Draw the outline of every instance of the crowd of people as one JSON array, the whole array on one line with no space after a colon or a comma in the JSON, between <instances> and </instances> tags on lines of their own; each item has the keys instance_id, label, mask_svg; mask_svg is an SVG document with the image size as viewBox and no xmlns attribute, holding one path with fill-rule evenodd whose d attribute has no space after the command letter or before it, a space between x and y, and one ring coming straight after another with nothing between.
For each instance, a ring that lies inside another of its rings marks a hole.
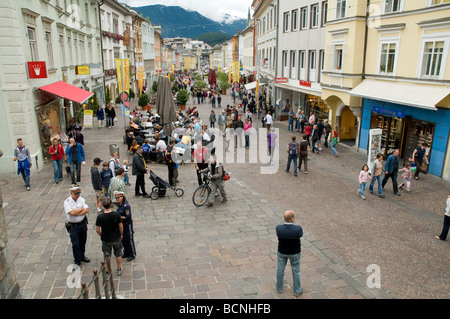
<instances>
[{"instance_id":1,"label":"crowd of people","mask_svg":"<svg viewBox=\"0 0 450 319\"><path fill-rule=\"evenodd\" d=\"M215 108L222 108L222 96L215 86L205 90L195 89L195 80L190 77L175 80L179 88L190 89L195 106L183 112L179 109L172 136L165 134L163 125L155 113L134 109L130 116L130 121L124 137L132 161L130 166L127 159L121 161L116 151L107 162L95 156L90 170L91 182L95 194L97 215L95 225L96 232L100 238L104 255L115 256L118 276L122 275L122 258L132 261L136 256L132 215L126 186L131 186L128 175L130 167L135 180L134 197L150 198L145 186L145 177L150 173L149 163L163 163L167 164L168 184L174 187L178 182L178 166L190 161L194 164L199 185L205 183L204 174L210 175L211 193L207 200L207 207L213 206L216 198L216 190L220 191L223 204L228 200L225 188L223 163L219 163L215 154L213 129L217 128L218 134L225 139L225 150L229 152L231 138L235 139L235 148L241 147L250 148L250 135L256 116L261 117L263 126L267 131L267 143L271 165L279 137L274 127L274 108L260 97L258 106L253 91L246 91L241 84L232 85L233 104L224 106L216 115ZM84 254L87 237L87 215L90 211L85 199L81 195L81 167L87 163L81 126L74 122L68 128L67 134L53 140L49 152L53 163L55 184L63 179L63 161L67 161L67 170L71 176L70 196L64 201L64 208L67 219L66 228L71 239L74 264L78 266L83 262L87 263L91 260ZM322 121L312 111L308 118L300 108L295 114L291 107L288 114L288 132L299 132L301 141L297 142L297 135L293 134L287 146L287 173L293 163L295 177L302 168L304 173L308 174L308 154L322 151L322 144L326 149L330 145L334 156L339 156L335 146L339 143L338 127L332 127L327 120ZM399 190L411 191L412 187L413 171L410 163L400 169L399 150L395 150L383 164L383 154L378 154L374 163L365 163L359 174L359 196L364 199L367 182L370 194L374 192L374 184L378 181L378 196L384 198L383 190L388 180L392 180L394 194L400 196ZM275 228L278 239L278 258L276 291L282 292L284 272L288 259L292 267L294 296L299 296L303 291L300 281L300 239L303 235L302 227L294 225L296 212L287 210L284 214L285 223ZM18 139L13 158L18 162L18 174L22 175L26 188L30 191L30 169L32 164L29 150L24 144L22 139ZM415 150L410 161L418 167L414 173L415 180L419 178L420 165L428 160L425 151L425 144ZM104 112L97 113L100 129L106 114L106 127L114 127L115 111L109 104ZM437 239L446 240L450 225L450 193L446 205L443 230ZM211 104L211 112L204 122L198 115L198 105L203 104L207 98ZM142 132L151 127L151 141ZM402 174L402 184L398 186L398 172ZM60 144L67 137L66 147ZM236 103L237 97L243 103Z\"/></svg>"}]
</instances>

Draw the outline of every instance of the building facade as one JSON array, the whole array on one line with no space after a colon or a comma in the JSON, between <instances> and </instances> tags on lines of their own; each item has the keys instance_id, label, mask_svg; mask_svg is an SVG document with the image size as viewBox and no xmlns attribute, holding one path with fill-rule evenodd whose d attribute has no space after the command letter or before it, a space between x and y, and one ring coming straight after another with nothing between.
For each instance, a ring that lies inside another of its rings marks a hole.
<instances>
[{"instance_id":1,"label":"building facade","mask_svg":"<svg viewBox=\"0 0 450 319\"><path fill-rule=\"evenodd\" d=\"M318 118L328 119L328 108L321 98L322 92L321 85L323 65L325 57L325 32L328 1L320 1L316 0L298 1L279 1L278 16L280 23L278 32L277 71L277 76L275 80L277 89L277 103L281 115L280 119L286 118L290 107L296 112L300 108L307 115L313 111Z\"/></svg>"},{"instance_id":2,"label":"building facade","mask_svg":"<svg viewBox=\"0 0 450 319\"><path fill-rule=\"evenodd\" d=\"M30 150L32 161L32 171L39 170L49 161L48 151L52 138L65 129L72 119L81 122L84 107L88 99L81 101L76 97L62 98L61 86L67 84L71 88L76 88L96 93L100 104L104 100L99 11L100 1L63 1L59 0L41 1L22 0L20 1L2 1L0 5L2 17L1 33L4 38L1 45L0 62L2 71L0 75L1 133L5 138L1 138L0 147L4 152L4 156L0 159L0 172L16 172L16 163L12 160L17 138L22 138Z\"/></svg>"}]
</instances>

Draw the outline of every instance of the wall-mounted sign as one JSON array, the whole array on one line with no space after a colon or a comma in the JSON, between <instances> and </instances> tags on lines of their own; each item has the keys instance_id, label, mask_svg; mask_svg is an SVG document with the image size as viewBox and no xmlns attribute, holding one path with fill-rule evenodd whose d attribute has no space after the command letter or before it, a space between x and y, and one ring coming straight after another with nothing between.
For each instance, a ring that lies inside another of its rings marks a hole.
<instances>
[{"instance_id":1,"label":"wall-mounted sign","mask_svg":"<svg viewBox=\"0 0 450 319\"><path fill-rule=\"evenodd\" d=\"M88 65L80 65L75 67L75 71L76 75L89 75L90 73L90 66Z\"/></svg>"},{"instance_id":2,"label":"wall-mounted sign","mask_svg":"<svg viewBox=\"0 0 450 319\"><path fill-rule=\"evenodd\" d=\"M34 61L30 62L27 62L27 66L28 70L29 78L32 79L47 78L47 74L46 65L45 61Z\"/></svg>"},{"instance_id":3,"label":"wall-mounted sign","mask_svg":"<svg viewBox=\"0 0 450 319\"><path fill-rule=\"evenodd\" d=\"M393 109L387 109L380 107L378 107L374 106L373 109L374 112L378 113L395 117L400 118L405 118L405 113L401 111L391 110Z\"/></svg>"},{"instance_id":4,"label":"wall-mounted sign","mask_svg":"<svg viewBox=\"0 0 450 319\"><path fill-rule=\"evenodd\" d=\"M275 83L288 83L288 78L275 78Z\"/></svg>"},{"instance_id":5,"label":"wall-mounted sign","mask_svg":"<svg viewBox=\"0 0 450 319\"><path fill-rule=\"evenodd\" d=\"M311 87L311 82L309 81L300 80L299 83L301 86Z\"/></svg>"}]
</instances>

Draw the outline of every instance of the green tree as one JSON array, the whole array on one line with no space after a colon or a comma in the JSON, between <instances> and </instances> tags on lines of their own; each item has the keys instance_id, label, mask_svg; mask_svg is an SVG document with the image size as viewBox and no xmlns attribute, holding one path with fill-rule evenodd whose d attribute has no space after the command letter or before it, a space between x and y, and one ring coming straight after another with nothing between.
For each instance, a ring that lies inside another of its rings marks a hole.
<instances>
[{"instance_id":1,"label":"green tree","mask_svg":"<svg viewBox=\"0 0 450 319\"><path fill-rule=\"evenodd\" d=\"M154 80L152 87L152 91L153 93L157 93L158 85L159 84L155 81Z\"/></svg>"},{"instance_id":2,"label":"green tree","mask_svg":"<svg viewBox=\"0 0 450 319\"><path fill-rule=\"evenodd\" d=\"M177 104L181 105L185 105L189 99L189 94L187 90L181 89L183 90L179 90L176 96L176 98Z\"/></svg>"},{"instance_id":3,"label":"green tree","mask_svg":"<svg viewBox=\"0 0 450 319\"><path fill-rule=\"evenodd\" d=\"M139 96L138 105L142 107L143 107L147 106L150 102L149 98L147 94L144 93Z\"/></svg>"},{"instance_id":4,"label":"green tree","mask_svg":"<svg viewBox=\"0 0 450 319\"><path fill-rule=\"evenodd\" d=\"M110 90L108 86L106 86L106 90L105 95L106 104L110 103L111 99Z\"/></svg>"},{"instance_id":5,"label":"green tree","mask_svg":"<svg viewBox=\"0 0 450 319\"><path fill-rule=\"evenodd\" d=\"M93 110L93 113L96 114L98 107L98 101L97 96L95 91L94 94L90 99L89 97L88 104L88 109Z\"/></svg>"},{"instance_id":6,"label":"green tree","mask_svg":"<svg viewBox=\"0 0 450 319\"><path fill-rule=\"evenodd\" d=\"M134 99L135 95L134 91L130 88L129 91L129 98L130 100Z\"/></svg>"}]
</instances>

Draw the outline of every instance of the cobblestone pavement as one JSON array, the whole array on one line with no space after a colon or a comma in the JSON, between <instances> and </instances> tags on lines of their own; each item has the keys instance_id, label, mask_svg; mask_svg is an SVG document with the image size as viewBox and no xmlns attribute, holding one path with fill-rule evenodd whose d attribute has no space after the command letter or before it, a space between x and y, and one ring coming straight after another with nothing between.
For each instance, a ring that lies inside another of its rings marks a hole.
<instances>
[{"instance_id":1,"label":"cobblestone pavement","mask_svg":"<svg viewBox=\"0 0 450 319\"><path fill-rule=\"evenodd\" d=\"M291 270L287 267L285 275L286 287L280 295L274 290L277 246L275 226L281 223L283 210L294 209L305 232L302 242L301 272L304 294L297 299L342 298L449 298L448 255L448 242L436 241L433 236L441 230L443 204L449 189L448 183L424 174L419 182L413 183L413 192L395 199L387 184L385 201L369 195L365 202L357 196L357 176L365 156L339 144L340 158L331 157L329 149L310 157L308 176L301 173L298 178L284 172L285 156L280 155L280 166L275 175L259 175L260 164L225 164L233 177L226 185L229 201L225 204L216 203L213 208L195 207L192 202L192 195L197 183L193 164L179 166L180 188L185 190L184 196L178 199L170 189L165 197L154 200L134 197L134 177L130 175L129 200L133 213L137 258L131 262L123 261L123 276L114 278L118 295L125 298L286 298L293 299ZM23 298L76 298L81 290L69 287L67 281L70 274L67 270L72 262L71 244L64 225L63 201L69 196L70 176L65 176L63 182L54 184L52 164L47 164L43 170L31 177L31 192L25 191L20 177L11 174L2 176L2 190L10 249L14 259L14 265ZM120 158L132 160L123 143L123 120L121 115L114 129L85 129L86 166L82 168L82 195L90 206L87 254L92 263L82 265L82 281L90 283L94 269L99 269L102 258L100 238L95 232L95 198L90 181L89 170L94 156L109 160L109 143L120 146ZM367 266L376 263L381 269L381 289L367 287ZM161 164L151 164L151 170L167 181L167 168ZM289 136L284 123L275 123L280 129L281 145L287 144ZM205 120L210 111L210 105L202 104L199 111ZM147 178L146 187L149 192L153 184ZM228 97L224 97L223 106L230 102Z\"/></svg>"}]
</instances>

